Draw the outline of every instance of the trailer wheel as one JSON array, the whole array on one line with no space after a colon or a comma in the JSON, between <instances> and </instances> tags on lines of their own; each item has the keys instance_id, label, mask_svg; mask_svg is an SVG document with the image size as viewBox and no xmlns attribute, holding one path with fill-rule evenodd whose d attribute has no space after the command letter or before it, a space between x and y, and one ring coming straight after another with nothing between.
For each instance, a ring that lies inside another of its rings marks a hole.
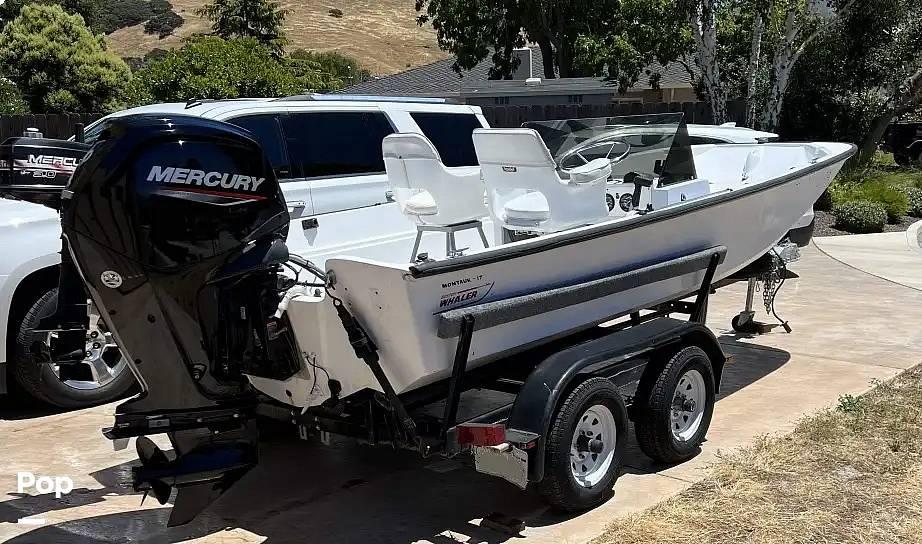
<instances>
[{"instance_id":1,"label":"trailer wheel","mask_svg":"<svg viewBox=\"0 0 922 544\"><path fill-rule=\"evenodd\" d=\"M633 407L635 416L635 432L640 449L653 460L663 463L675 463L684 461L696 455L709 427L715 400L714 375L710 359L699 346L687 346L672 355L655 378L639 391Z\"/></svg>"},{"instance_id":2,"label":"trailer wheel","mask_svg":"<svg viewBox=\"0 0 922 544\"><path fill-rule=\"evenodd\" d=\"M605 378L590 378L577 386L559 406L548 432L546 446L544 477L540 485L540 492L553 507L568 512L585 510L600 504L610 496L615 481L619 475L627 441L628 420L625 405L615 385Z\"/></svg>"}]
</instances>

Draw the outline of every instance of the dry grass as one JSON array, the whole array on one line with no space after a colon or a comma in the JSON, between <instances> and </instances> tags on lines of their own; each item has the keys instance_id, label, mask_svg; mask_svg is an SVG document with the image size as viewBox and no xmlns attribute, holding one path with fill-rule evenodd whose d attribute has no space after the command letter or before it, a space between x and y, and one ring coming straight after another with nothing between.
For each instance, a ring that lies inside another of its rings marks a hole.
<instances>
[{"instance_id":1,"label":"dry grass","mask_svg":"<svg viewBox=\"0 0 922 544\"><path fill-rule=\"evenodd\" d=\"M413 2L409 0L307 0L302 2L286 1L280 2L283 7L290 10L285 26L290 49L303 48L326 51L334 50L353 56L374 74L390 74L446 58L447 54L438 48L435 33L431 26L417 27ZM183 37L210 31L208 22L195 15L195 10L204 4L206 0L171 0L174 10L185 19L185 23L176 30L176 34L163 39L144 33L142 24L121 29L107 36L111 49L123 57L140 57L155 48L167 49L180 46ZM338 8L344 12L340 19L329 15L330 8Z\"/></svg>"},{"instance_id":2,"label":"dry grass","mask_svg":"<svg viewBox=\"0 0 922 544\"><path fill-rule=\"evenodd\" d=\"M615 522L595 544L708 543L922 543L922 367L917 367L891 382L882 384L864 397L842 397L837 408L803 420L790 436L766 438L743 450L723 455L711 468L708 477L677 496L645 512Z\"/></svg>"}]
</instances>

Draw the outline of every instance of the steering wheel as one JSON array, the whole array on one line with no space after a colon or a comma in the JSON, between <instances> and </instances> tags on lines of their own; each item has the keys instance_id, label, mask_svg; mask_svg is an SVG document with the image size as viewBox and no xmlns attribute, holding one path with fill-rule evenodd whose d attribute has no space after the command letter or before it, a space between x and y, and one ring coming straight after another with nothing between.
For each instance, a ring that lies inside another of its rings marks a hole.
<instances>
[{"instance_id":1,"label":"steering wheel","mask_svg":"<svg viewBox=\"0 0 922 544\"><path fill-rule=\"evenodd\" d=\"M592 160L600 158L605 158L614 164L624 159L631 151L631 145L626 141L612 134L603 134L589 139L570 149L558 158L558 163L560 170L566 172L571 169L588 163ZM612 155L620 144L625 147L624 152L619 155L613 157ZM583 162L576 164L567 165L568 162L575 158ZM593 151L588 159L584 154L587 151ZM605 154L601 154L602 150Z\"/></svg>"}]
</instances>

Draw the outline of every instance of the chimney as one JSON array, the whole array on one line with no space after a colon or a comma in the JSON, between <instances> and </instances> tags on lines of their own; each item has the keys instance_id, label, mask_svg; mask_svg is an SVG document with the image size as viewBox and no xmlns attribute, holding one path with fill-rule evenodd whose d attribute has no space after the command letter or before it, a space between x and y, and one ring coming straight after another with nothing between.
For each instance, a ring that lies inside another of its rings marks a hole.
<instances>
[{"instance_id":1,"label":"chimney","mask_svg":"<svg viewBox=\"0 0 922 544\"><path fill-rule=\"evenodd\" d=\"M517 48L513 50L513 55L520 60L519 65L512 73L512 80L526 80L532 78L532 52L531 48L525 47L523 48Z\"/></svg>"}]
</instances>

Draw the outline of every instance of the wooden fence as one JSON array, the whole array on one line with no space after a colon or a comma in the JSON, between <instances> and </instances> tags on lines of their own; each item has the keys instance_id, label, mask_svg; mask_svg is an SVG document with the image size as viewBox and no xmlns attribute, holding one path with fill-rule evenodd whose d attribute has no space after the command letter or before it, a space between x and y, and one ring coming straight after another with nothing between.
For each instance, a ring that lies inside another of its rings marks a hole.
<instances>
[{"instance_id":1,"label":"wooden fence","mask_svg":"<svg viewBox=\"0 0 922 544\"><path fill-rule=\"evenodd\" d=\"M74 135L74 127L77 122L86 125L100 118L102 114L23 114L21 115L0 115L0 142L10 137L22 136L26 128L38 128L45 138L66 139Z\"/></svg>"},{"instance_id":2,"label":"wooden fence","mask_svg":"<svg viewBox=\"0 0 922 544\"><path fill-rule=\"evenodd\" d=\"M590 118L675 112L682 112L686 123L711 124L712 118L710 109L705 102L691 102L677 103L645 103L575 104L520 106L511 105L497 106L481 106L484 115L492 127L517 127L528 121L560 119ZM745 101L730 101L728 105L728 120L737 122L742 127L745 123Z\"/></svg>"}]
</instances>

